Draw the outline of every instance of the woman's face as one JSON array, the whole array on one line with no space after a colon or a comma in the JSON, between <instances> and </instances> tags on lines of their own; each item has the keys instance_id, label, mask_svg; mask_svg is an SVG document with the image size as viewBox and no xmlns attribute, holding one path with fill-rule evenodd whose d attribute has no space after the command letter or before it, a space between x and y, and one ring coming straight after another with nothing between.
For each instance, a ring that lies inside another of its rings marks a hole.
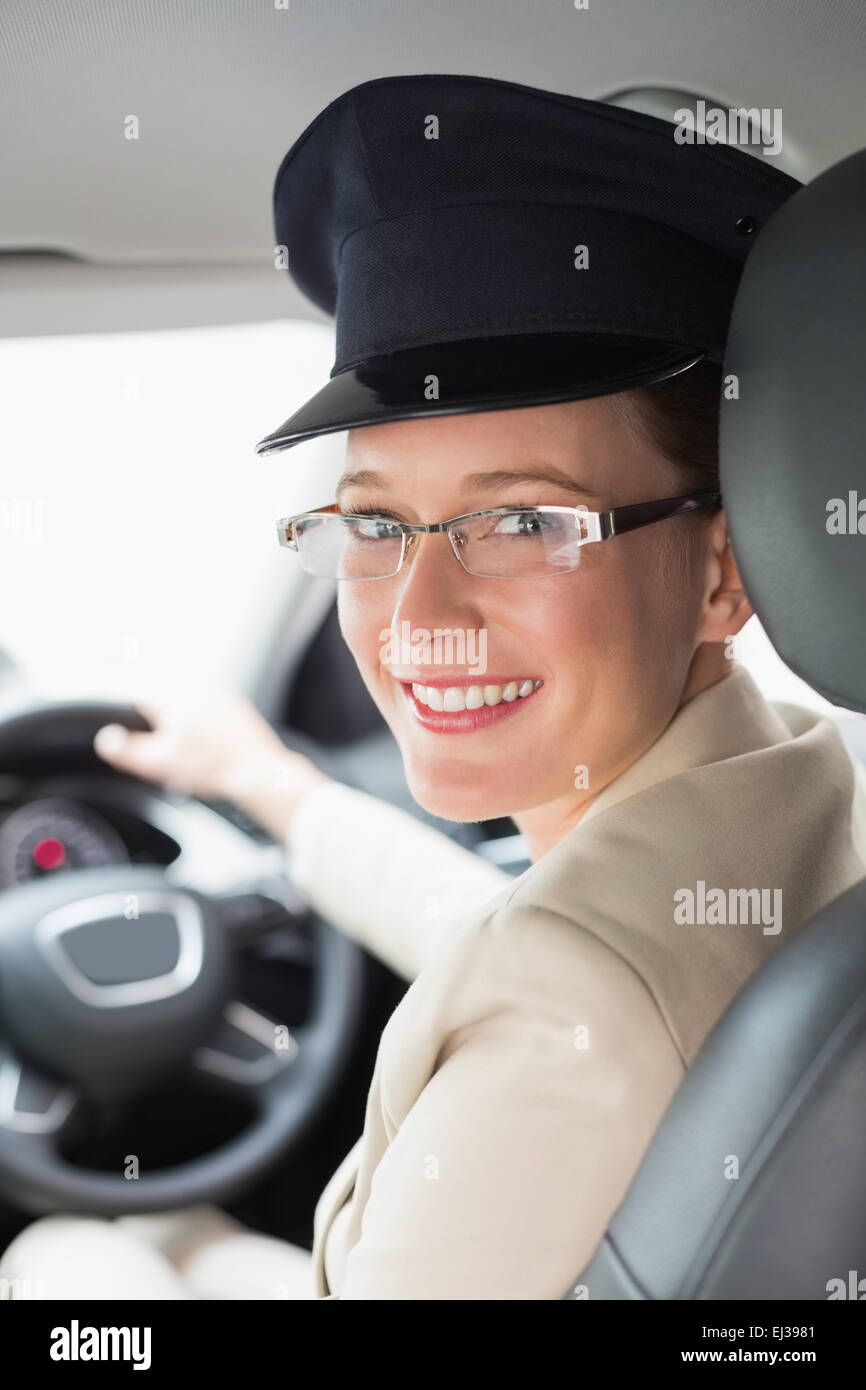
<instances>
[{"instance_id":1,"label":"woman's face","mask_svg":"<svg viewBox=\"0 0 866 1390\"><path fill-rule=\"evenodd\" d=\"M581 549L578 570L526 578L475 577L463 570L445 532L418 536L397 576L338 585L338 620L367 687L400 746L412 795L431 813L457 821L482 820L546 807L563 827L578 819L585 805L659 736L681 703L695 649L703 592L703 571L694 559L701 535L675 534L683 520L673 519ZM342 511L376 508L409 522L436 522L486 507L585 504L592 511L685 493L674 467L631 433L604 398L560 404L390 423L351 431L338 498ZM533 693L490 706L481 718L449 713L444 687L505 686L533 681ZM462 629L466 640L409 652L383 636ZM411 691L412 681L443 691L444 712L426 714ZM486 642L486 672L478 671Z\"/></svg>"}]
</instances>

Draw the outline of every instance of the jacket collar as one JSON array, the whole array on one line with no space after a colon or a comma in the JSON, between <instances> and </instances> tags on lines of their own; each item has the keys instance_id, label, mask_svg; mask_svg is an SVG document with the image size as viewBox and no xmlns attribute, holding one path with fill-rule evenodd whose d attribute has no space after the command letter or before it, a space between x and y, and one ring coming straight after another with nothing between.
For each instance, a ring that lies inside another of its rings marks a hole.
<instances>
[{"instance_id":1,"label":"jacket collar","mask_svg":"<svg viewBox=\"0 0 866 1390\"><path fill-rule=\"evenodd\" d=\"M788 707L794 727L784 721L777 709L767 702L752 677L744 667L733 665L727 675L682 705L661 735L641 756L603 789L586 810L575 830L614 805L681 772L775 745L811 728L822 719L821 714L795 706Z\"/></svg>"}]
</instances>

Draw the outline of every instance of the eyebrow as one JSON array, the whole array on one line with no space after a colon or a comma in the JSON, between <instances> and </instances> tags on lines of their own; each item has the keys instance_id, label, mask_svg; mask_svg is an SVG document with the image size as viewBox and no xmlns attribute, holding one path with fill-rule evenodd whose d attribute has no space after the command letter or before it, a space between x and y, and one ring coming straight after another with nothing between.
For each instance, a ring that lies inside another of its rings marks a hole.
<instances>
[{"instance_id":1,"label":"eyebrow","mask_svg":"<svg viewBox=\"0 0 866 1390\"><path fill-rule=\"evenodd\" d=\"M511 470L501 469L490 471L483 470L465 475L461 481L462 490L492 490L517 483L538 482L559 487L571 492L590 497L598 497L600 494L581 483L568 473L552 464L539 464ZM343 475L337 486L335 495L339 499L340 494L351 486L385 488L389 486L388 478L373 469L359 469Z\"/></svg>"}]
</instances>

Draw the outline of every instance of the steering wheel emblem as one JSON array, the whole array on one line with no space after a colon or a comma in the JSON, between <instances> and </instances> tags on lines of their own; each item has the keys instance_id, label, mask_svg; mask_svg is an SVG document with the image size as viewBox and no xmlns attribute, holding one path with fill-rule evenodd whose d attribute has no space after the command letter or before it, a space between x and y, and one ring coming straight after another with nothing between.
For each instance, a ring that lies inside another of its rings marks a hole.
<instances>
[{"instance_id":1,"label":"steering wheel emblem","mask_svg":"<svg viewBox=\"0 0 866 1390\"><path fill-rule=\"evenodd\" d=\"M200 974L203 956L202 914L193 898L181 892L156 890L135 894L109 893L69 903L47 913L35 926L35 940L47 961L73 994L90 1006L112 1008L137 1005L171 997L189 988ZM126 915L132 897L138 914L131 918Z\"/></svg>"}]
</instances>

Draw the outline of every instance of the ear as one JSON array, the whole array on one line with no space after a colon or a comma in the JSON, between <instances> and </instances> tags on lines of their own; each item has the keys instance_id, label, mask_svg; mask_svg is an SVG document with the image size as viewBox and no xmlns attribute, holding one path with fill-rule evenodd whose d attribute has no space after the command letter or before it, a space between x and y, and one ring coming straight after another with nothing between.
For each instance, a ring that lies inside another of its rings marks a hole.
<instances>
[{"instance_id":1,"label":"ear","mask_svg":"<svg viewBox=\"0 0 866 1390\"><path fill-rule=\"evenodd\" d=\"M726 514L723 510L716 516L708 529L705 557L705 585L696 639L698 643L722 643L739 632L754 612L744 588L734 554L727 524Z\"/></svg>"}]
</instances>

